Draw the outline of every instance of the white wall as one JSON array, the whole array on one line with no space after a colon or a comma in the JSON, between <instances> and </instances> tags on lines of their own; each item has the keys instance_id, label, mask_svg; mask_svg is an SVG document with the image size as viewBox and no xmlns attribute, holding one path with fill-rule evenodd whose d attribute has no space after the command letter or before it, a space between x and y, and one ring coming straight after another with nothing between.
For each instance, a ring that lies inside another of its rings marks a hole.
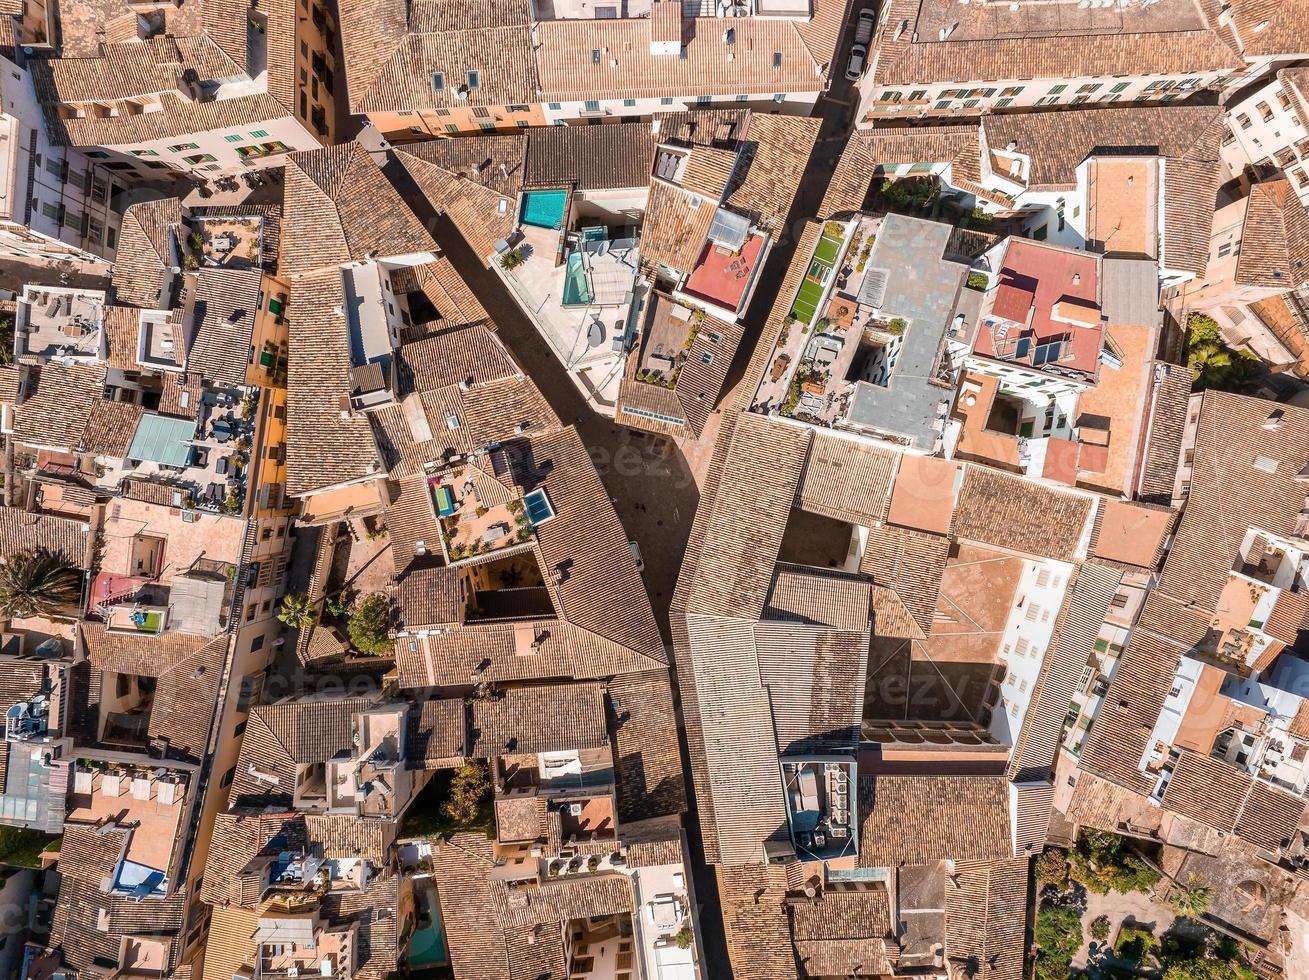
<instances>
[{"instance_id":1,"label":"white wall","mask_svg":"<svg viewBox=\"0 0 1309 980\"><path fill-rule=\"evenodd\" d=\"M875 84L875 71L865 75L859 84L861 99L858 127L867 128L875 122L900 116L974 115L986 110L1078 105L1096 103L1173 101L1224 76L1225 72L1217 70L1206 73L1117 77L1047 78L1043 79L943 82L926 84L884 86ZM887 101L898 96L899 102Z\"/></svg>"},{"instance_id":2,"label":"white wall","mask_svg":"<svg viewBox=\"0 0 1309 980\"><path fill-rule=\"evenodd\" d=\"M697 108L735 106L761 111L801 115L811 114L819 92L814 91L799 93L779 93L745 94L743 99L736 93L708 96L704 102L694 96L686 96L627 100L621 99L595 100L589 109L586 101L543 102L543 111L547 124L576 123L588 118L598 118L613 121L623 117L648 117L663 112L674 112ZM782 102L776 99L777 94L782 96Z\"/></svg>"},{"instance_id":3,"label":"white wall","mask_svg":"<svg viewBox=\"0 0 1309 980\"><path fill-rule=\"evenodd\" d=\"M1279 79L1275 78L1248 98L1229 106L1226 113L1226 127L1221 155L1231 171L1238 174L1248 165L1266 163L1282 168L1302 201L1309 205L1309 132L1302 123L1295 107L1294 96Z\"/></svg>"},{"instance_id":4,"label":"white wall","mask_svg":"<svg viewBox=\"0 0 1309 980\"><path fill-rule=\"evenodd\" d=\"M322 144L297 120L289 114L281 118L204 132L133 143L110 144L88 151L93 158L102 153L114 163L131 163L135 172L147 179L165 179L180 174L206 179L277 165L282 162L283 152L268 156L243 158L237 152L238 148L281 141L289 151L318 149ZM187 159L206 156L214 156L213 161Z\"/></svg>"}]
</instances>

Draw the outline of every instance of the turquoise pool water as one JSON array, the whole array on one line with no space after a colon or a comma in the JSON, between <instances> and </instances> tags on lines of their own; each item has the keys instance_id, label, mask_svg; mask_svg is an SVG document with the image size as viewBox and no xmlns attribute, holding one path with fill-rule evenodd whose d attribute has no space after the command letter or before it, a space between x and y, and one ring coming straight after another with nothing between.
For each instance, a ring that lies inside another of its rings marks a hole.
<instances>
[{"instance_id":1,"label":"turquoise pool water","mask_svg":"<svg viewBox=\"0 0 1309 980\"><path fill-rule=\"evenodd\" d=\"M567 265L564 281L562 302L563 306L578 305L587 305L590 301L590 296L586 273L581 252L571 252L567 258Z\"/></svg>"},{"instance_id":2,"label":"turquoise pool water","mask_svg":"<svg viewBox=\"0 0 1309 980\"><path fill-rule=\"evenodd\" d=\"M548 190L546 191L527 191L523 195L520 218L523 223L543 228L558 229L562 227L567 197L567 190Z\"/></svg>"},{"instance_id":3,"label":"turquoise pool water","mask_svg":"<svg viewBox=\"0 0 1309 980\"><path fill-rule=\"evenodd\" d=\"M439 909L435 890L430 887L422 890L416 897L418 906L417 913L417 927L411 939L408 960L411 967L420 968L446 963L446 951Z\"/></svg>"}]
</instances>

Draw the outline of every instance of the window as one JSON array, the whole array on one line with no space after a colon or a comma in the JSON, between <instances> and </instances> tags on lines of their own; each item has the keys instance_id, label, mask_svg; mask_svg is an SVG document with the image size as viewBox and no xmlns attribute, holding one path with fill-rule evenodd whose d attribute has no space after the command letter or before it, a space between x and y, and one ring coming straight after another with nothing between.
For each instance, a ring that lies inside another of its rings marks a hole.
<instances>
[{"instance_id":1,"label":"window","mask_svg":"<svg viewBox=\"0 0 1309 980\"><path fill-rule=\"evenodd\" d=\"M250 134L251 138L264 138L268 137L268 132L263 130L254 131Z\"/></svg>"},{"instance_id":2,"label":"window","mask_svg":"<svg viewBox=\"0 0 1309 980\"><path fill-rule=\"evenodd\" d=\"M172 152L181 152L187 150L199 149L198 144L194 143L182 143L176 145L170 146L169 149Z\"/></svg>"},{"instance_id":3,"label":"window","mask_svg":"<svg viewBox=\"0 0 1309 980\"><path fill-rule=\"evenodd\" d=\"M600 104L598 100L586 100L584 103L584 111L589 112L598 112L600 109Z\"/></svg>"},{"instance_id":4,"label":"window","mask_svg":"<svg viewBox=\"0 0 1309 980\"><path fill-rule=\"evenodd\" d=\"M1090 83L1082 85L1078 88L1078 94L1089 94L1097 92L1102 87L1100 83Z\"/></svg>"},{"instance_id":5,"label":"window","mask_svg":"<svg viewBox=\"0 0 1309 980\"><path fill-rule=\"evenodd\" d=\"M786 96L783 94L773 94L773 101L776 103L784 103Z\"/></svg>"},{"instance_id":6,"label":"window","mask_svg":"<svg viewBox=\"0 0 1309 980\"><path fill-rule=\"evenodd\" d=\"M980 100L975 98L966 100L963 104L965 108L974 108L978 106Z\"/></svg>"},{"instance_id":7,"label":"window","mask_svg":"<svg viewBox=\"0 0 1309 980\"><path fill-rule=\"evenodd\" d=\"M628 107L632 107L636 105L636 100L634 99L628 98L623 100L623 105Z\"/></svg>"},{"instance_id":8,"label":"window","mask_svg":"<svg viewBox=\"0 0 1309 980\"><path fill-rule=\"evenodd\" d=\"M507 110L512 113L526 113L530 111L530 106L526 105L508 105Z\"/></svg>"},{"instance_id":9,"label":"window","mask_svg":"<svg viewBox=\"0 0 1309 980\"><path fill-rule=\"evenodd\" d=\"M1057 96L1046 96L1039 98L1036 102L1036 106L1051 105L1055 105L1059 102Z\"/></svg>"},{"instance_id":10,"label":"window","mask_svg":"<svg viewBox=\"0 0 1309 980\"><path fill-rule=\"evenodd\" d=\"M98 150L93 150L91 151L86 151L86 155L91 158L100 159L108 159L110 155L107 152Z\"/></svg>"},{"instance_id":11,"label":"window","mask_svg":"<svg viewBox=\"0 0 1309 980\"><path fill-rule=\"evenodd\" d=\"M782 54L779 52L774 52L772 56L772 66L779 69L782 65Z\"/></svg>"},{"instance_id":12,"label":"window","mask_svg":"<svg viewBox=\"0 0 1309 980\"><path fill-rule=\"evenodd\" d=\"M711 97L707 95L701 95L697 97L697 105L708 105L711 101Z\"/></svg>"},{"instance_id":13,"label":"window","mask_svg":"<svg viewBox=\"0 0 1309 980\"><path fill-rule=\"evenodd\" d=\"M1237 119L1240 124L1242 129L1246 130L1252 127L1252 121L1248 115L1244 113L1239 113Z\"/></svg>"},{"instance_id":14,"label":"window","mask_svg":"<svg viewBox=\"0 0 1309 980\"><path fill-rule=\"evenodd\" d=\"M452 134L457 133L460 131L458 126L454 124L445 124L445 131Z\"/></svg>"},{"instance_id":15,"label":"window","mask_svg":"<svg viewBox=\"0 0 1309 980\"><path fill-rule=\"evenodd\" d=\"M480 88L480 72L476 70L470 70L467 74L467 87L471 90Z\"/></svg>"},{"instance_id":16,"label":"window","mask_svg":"<svg viewBox=\"0 0 1309 980\"><path fill-rule=\"evenodd\" d=\"M243 735L247 722L243 719L237 723L233 730L233 737L239 737Z\"/></svg>"},{"instance_id":17,"label":"window","mask_svg":"<svg viewBox=\"0 0 1309 980\"><path fill-rule=\"evenodd\" d=\"M1072 100L1072 105L1079 105L1087 102L1091 99L1089 95L1075 95Z\"/></svg>"},{"instance_id":18,"label":"window","mask_svg":"<svg viewBox=\"0 0 1309 980\"><path fill-rule=\"evenodd\" d=\"M479 106L474 108L472 111L474 118L488 119L491 117L491 113L487 108Z\"/></svg>"},{"instance_id":19,"label":"window","mask_svg":"<svg viewBox=\"0 0 1309 980\"><path fill-rule=\"evenodd\" d=\"M135 157L157 157L158 155L157 151L148 149L143 149L139 150L134 150L130 151Z\"/></svg>"},{"instance_id":20,"label":"window","mask_svg":"<svg viewBox=\"0 0 1309 980\"><path fill-rule=\"evenodd\" d=\"M708 351L702 352L702 363L707 366L712 364L713 356L712 352Z\"/></svg>"},{"instance_id":21,"label":"window","mask_svg":"<svg viewBox=\"0 0 1309 980\"><path fill-rule=\"evenodd\" d=\"M910 102L914 102L922 100L926 97L926 90L915 90L910 93L908 99Z\"/></svg>"},{"instance_id":22,"label":"window","mask_svg":"<svg viewBox=\"0 0 1309 980\"><path fill-rule=\"evenodd\" d=\"M225 788L230 787L234 779L236 769L235 765L224 774L220 783L220 788Z\"/></svg>"},{"instance_id":23,"label":"window","mask_svg":"<svg viewBox=\"0 0 1309 980\"><path fill-rule=\"evenodd\" d=\"M952 106L952 102L949 100L941 100L936 103L934 108L939 109L950 109Z\"/></svg>"},{"instance_id":24,"label":"window","mask_svg":"<svg viewBox=\"0 0 1309 980\"><path fill-rule=\"evenodd\" d=\"M600 49L592 49L591 56L591 63L597 66L601 64L601 53Z\"/></svg>"},{"instance_id":25,"label":"window","mask_svg":"<svg viewBox=\"0 0 1309 980\"><path fill-rule=\"evenodd\" d=\"M561 104L557 102L548 103L548 108L553 111L557 111L561 109Z\"/></svg>"},{"instance_id":26,"label":"window","mask_svg":"<svg viewBox=\"0 0 1309 980\"><path fill-rule=\"evenodd\" d=\"M64 173L63 162L53 159L47 159L45 162L47 172L51 175L62 180Z\"/></svg>"},{"instance_id":27,"label":"window","mask_svg":"<svg viewBox=\"0 0 1309 980\"><path fill-rule=\"evenodd\" d=\"M1000 95L1003 97L1014 97L1022 93L1024 86L1013 86L1011 87L1007 87L1001 90Z\"/></svg>"},{"instance_id":28,"label":"window","mask_svg":"<svg viewBox=\"0 0 1309 980\"><path fill-rule=\"evenodd\" d=\"M1273 112L1270 106L1266 103L1261 101L1256 104L1256 109L1259 111L1262 121L1267 122L1271 121L1273 117Z\"/></svg>"},{"instance_id":29,"label":"window","mask_svg":"<svg viewBox=\"0 0 1309 980\"><path fill-rule=\"evenodd\" d=\"M41 210L44 216L49 219L57 220L59 215L59 208L55 205L44 201L41 205Z\"/></svg>"},{"instance_id":30,"label":"window","mask_svg":"<svg viewBox=\"0 0 1309 980\"><path fill-rule=\"evenodd\" d=\"M483 121L478 124L480 129L484 131L494 131L496 128L495 122Z\"/></svg>"},{"instance_id":31,"label":"window","mask_svg":"<svg viewBox=\"0 0 1309 980\"><path fill-rule=\"evenodd\" d=\"M445 82L444 73L438 72L433 74L432 81L433 90L437 92L445 91Z\"/></svg>"},{"instance_id":32,"label":"window","mask_svg":"<svg viewBox=\"0 0 1309 980\"><path fill-rule=\"evenodd\" d=\"M1006 97L998 100L996 104L996 108L1005 108L1013 103L1014 99Z\"/></svg>"},{"instance_id":33,"label":"window","mask_svg":"<svg viewBox=\"0 0 1309 980\"><path fill-rule=\"evenodd\" d=\"M735 101L738 102L743 102L747 101L747 95L737 95Z\"/></svg>"},{"instance_id":34,"label":"window","mask_svg":"<svg viewBox=\"0 0 1309 980\"><path fill-rule=\"evenodd\" d=\"M669 105L673 104L674 98L665 96L660 98L660 105Z\"/></svg>"},{"instance_id":35,"label":"window","mask_svg":"<svg viewBox=\"0 0 1309 980\"><path fill-rule=\"evenodd\" d=\"M516 124L518 128L529 128L529 122L525 120L519 120Z\"/></svg>"},{"instance_id":36,"label":"window","mask_svg":"<svg viewBox=\"0 0 1309 980\"><path fill-rule=\"evenodd\" d=\"M231 135L224 136L224 140L229 143L239 143L242 138L240 134L235 134Z\"/></svg>"},{"instance_id":37,"label":"window","mask_svg":"<svg viewBox=\"0 0 1309 980\"><path fill-rule=\"evenodd\" d=\"M1048 94L1053 95L1057 95L1063 93L1067 86L1063 84L1056 84L1050 88Z\"/></svg>"}]
</instances>

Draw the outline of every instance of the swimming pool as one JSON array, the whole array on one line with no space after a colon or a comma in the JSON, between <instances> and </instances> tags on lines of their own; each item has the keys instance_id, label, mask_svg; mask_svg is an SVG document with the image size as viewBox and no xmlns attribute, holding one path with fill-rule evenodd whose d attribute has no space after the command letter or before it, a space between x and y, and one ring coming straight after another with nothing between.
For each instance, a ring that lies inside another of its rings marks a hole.
<instances>
[{"instance_id":1,"label":"swimming pool","mask_svg":"<svg viewBox=\"0 0 1309 980\"><path fill-rule=\"evenodd\" d=\"M558 229L562 227L567 199L567 190L549 190L545 191L528 191L523 193L520 220L525 224L552 229Z\"/></svg>"},{"instance_id":2,"label":"swimming pool","mask_svg":"<svg viewBox=\"0 0 1309 980\"><path fill-rule=\"evenodd\" d=\"M589 304L591 298L583 258L580 252L572 252L568 255L563 288L562 305L568 306Z\"/></svg>"},{"instance_id":3,"label":"swimming pool","mask_svg":"<svg viewBox=\"0 0 1309 980\"><path fill-rule=\"evenodd\" d=\"M446 950L436 892L431 886L421 889L416 896L417 906L417 926L411 938L408 957L409 965L414 968L421 968L446 963Z\"/></svg>"}]
</instances>

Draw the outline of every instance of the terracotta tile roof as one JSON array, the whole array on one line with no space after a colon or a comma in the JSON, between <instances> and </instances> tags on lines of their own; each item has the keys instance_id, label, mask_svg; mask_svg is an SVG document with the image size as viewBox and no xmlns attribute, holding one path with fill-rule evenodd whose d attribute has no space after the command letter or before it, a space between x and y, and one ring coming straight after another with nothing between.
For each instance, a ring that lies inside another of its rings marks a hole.
<instances>
[{"instance_id":1,"label":"terracotta tile roof","mask_svg":"<svg viewBox=\"0 0 1309 980\"><path fill-rule=\"evenodd\" d=\"M171 198L135 204L127 208L122 219L112 280L115 299L118 303L152 309L161 307L161 292L178 253L178 229L182 220L180 200ZM131 357L135 358L135 341L133 337ZM111 339L110 357L115 356Z\"/></svg>"},{"instance_id":2,"label":"terracotta tile roof","mask_svg":"<svg viewBox=\"0 0 1309 980\"><path fill-rule=\"evenodd\" d=\"M605 723L602 685L596 683L582 683L510 688L499 697L473 703L471 707L471 739L468 755L491 758L509 754L534 754L545 752L601 748L609 744Z\"/></svg>"},{"instance_id":3,"label":"terracotta tile roof","mask_svg":"<svg viewBox=\"0 0 1309 980\"><path fill-rule=\"evenodd\" d=\"M1285 177L1253 185L1250 191L1242 233L1242 247L1238 258L1234 283L1239 286L1253 286L1280 289L1295 289L1309 281L1309 215Z\"/></svg>"},{"instance_id":4,"label":"terracotta tile roof","mask_svg":"<svg viewBox=\"0 0 1309 980\"><path fill-rule=\"evenodd\" d=\"M438 140L397 148L397 156L434 208L447 215L476 254L483 259L493 254L496 242L509 236L517 226L518 216L516 198L523 182L523 160L528 137L519 133L493 136L475 136L453 140ZM555 127L562 131L573 127Z\"/></svg>"},{"instance_id":5,"label":"terracotta tile roof","mask_svg":"<svg viewBox=\"0 0 1309 980\"><path fill-rule=\"evenodd\" d=\"M952 179L977 182L981 179L979 126L975 123L951 123L939 125L908 125L884 126L852 133L838 163L819 210L819 216L824 218L861 210L872 183L876 178L874 168L881 165L911 162L952 163Z\"/></svg>"},{"instance_id":6,"label":"terracotta tile roof","mask_svg":"<svg viewBox=\"0 0 1309 980\"><path fill-rule=\"evenodd\" d=\"M352 142L319 150L288 154L286 158L282 228L283 247L279 265L282 275L293 276L374 256L388 257L433 252L436 246L415 216L363 147Z\"/></svg>"},{"instance_id":7,"label":"terracotta tile roof","mask_svg":"<svg viewBox=\"0 0 1309 980\"><path fill-rule=\"evenodd\" d=\"M218 976L239 976L243 968L254 974L255 950L253 938L260 919L260 913L256 910L239 907L220 907L214 909L210 917L208 934L204 949L204 964Z\"/></svg>"},{"instance_id":8,"label":"terracotta tile roof","mask_svg":"<svg viewBox=\"0 0 1309 980\"><path fill-rule=\"evenodd\" d=\"M863 526L871 526L885 517L893 475L900 457L895 451L850 438L819 432L814 435L796 501L802 509Z\"/></svg>"},{"instance_id":9,"label":"terracotta tile roof","mask_svg":"<svg viewBox=\"0 0 1309 980\"><path fill-rule=\"evenodd\" d=\"M231 905L253 907L262 897L252 883L240 874L251 860L267 849L295 849L307 844L303 821L297 812L259 814L220 813L216 818L200 891L201 901L221 907Z\"/></svg>"},{"instance_id":10,"label":"terracotta tile roof","mask_svg":"<svg viewBox=\"0 0 1309 980\"><path fill-rule=\"evenodd\" d=\"M930 634L943 575L950 549L948 538L888 525L871 528L860 564L861 573L872 576L874 583L892 588L924 635Z\"/></svg>"},{"instance_id":11,"label":"terracotta tile roof","mask_svg":"<svg viewBox=\"0 0 1309 980\"><path fill-rule=\"evenodd\" d=\"M393 621L398 630L413 630L421 627L463 622L465 604L458 571L452 567L440 566L413 569L398 579L395 584ZM395 531L388 522L393 540L393 548Z\"/></svg>"},{"instance_id":12,"label":"terracotta tile roof","mask_svg":"<svg viewBox=\"0 0 1309 980\"><path fill-rule=\"evenodd\" d=\"M917 0L894 0L885 15L871 80L877 86L957 81L962 82L1025 79L1095 77L1114 75L1171 75L1181 71L1199 72L1242 67L1242 60L1217 31L1199 26L1188 29L1161 29L1147 23L1141 32L1096 32L1089 38L1084 31L1058 31L1048 35L1000 36L996 28L978 27L984 33L961 44L959 38L937 42L937 30L924 28L919 40L919 5Z\"/></svg>"},{"instance_id":13,"label":"terracotta tile roof","mask_svg":"<svg viewBox=\"0 0 1309 980\"><path fill-rule=\"evenodd\" d=\"M1302 54L1309 50L1309 5L1303 0L1234 0L1230 7L1234 27L1239 37L1242 51L1248 57L1296 53Z\"/></svg>"},{"instance_id":14,"label":"terracotta tile roof","mask_svg":"<svg viewBox=\"0 0 1309 980\"><path fill-rule=\"evenodd\" d=\"M1016 146L1016 150L1031 157L1028 191L1070 190L1077 184L1076 169L1087 157L1096 154L1146 154L1164 157L1164 187L1166 206L1164 217L1165 266L1202 275L1207 264L1212 215L1221 173L1219 146L1223 129L1221 106L1120 106L1029 114L1003 114L987 116L982 123L990 147Z\"/></svg>"},{"instance_id":15,"label":"terracotta tile roof","mask_svg":"<svg viewBox=\"0 0 1309 980\"><path fill-rule=\"evenodd\" d=\"M575 20L547 20L536 25L536 60L541 101L576 101L599 98L655 98L743 92L793 93L821 91L823 84L822 66L831 59L830 49L822 50L815 34L806 39L790 20L752 17L736 19L732 26L736 34L730 60L725 56L721 24L713 18L690 18L684 36L685 57L651 54L651 19ZM819 8L842 6L820 1ZM592 56L593 49L602 51L599 61Z\"/></svg>"},{"instance_id":16,"label":"terracotta tile roof","mask_svg":"<svg viewBox=\"0 0 1309 980\"><path fill-rule=\"evenodd\" d=\"M1081 768L1142 794L1151 793L1154 781L1137 768L1149 745L1153 728L1170 690L1183 649L1143 629L1138 629L1131 637L1080 757ZM1147 606L1164 601L1152 596L1147 599Z\"/></svg>"},{"instance_id":17,"label":"terracotta tile roof","mask_svg":"<svg viewBox=\"0 0 1309 980\"><path fill-rule=\"evenodd\" d=\"M485 836L473 833L457 833L434 849L433 866L442 915L442 923L451 964L458 977L470 980L502 980L512 976L504 931L492 893L492 885L487 876L494 863L493 844Z\"/></svg>"},{"instance_id":18,"label":"terracotta tile roof","mask_svg":"<svg viewBox=\"0 0 1309 980\"><path fill-rule=\"evenodd\" d=\"M632 122L600 126L556 126L531 130L527 134L523 181L527 186L556 187L572 186L584 190L628 189L645 187L649 181L656 139L650 122Z\"/></svg>"},{"instance_id":19,"label":"terracotta tile roof","mask_svg":"<svg viewBox=\"0 0 1309 980\"><path fill-rule=\"evenodd\" d=\"M287 411L287 493L297 495L372 476L379 471L381 460L368 419L361 414L344 411L351 385L349 371L350 347L345 317L334 312L344 301L341 274L335 267L300 277L292 288L289 310L289 340L296 353L289 363Z\"/></svg>"},{"instance_id":20,"label":"terracotta tile roof","mask_svg":"<svg viewBox=\"0 0 1309 980\"><path fill-rule=\"evenodd\" d=\"M461 699L424 701L410 709L408 716L407 745L407 765L411 768L427 769L446 768L461 764L467 753L468 738L465 705Z\"/></svg>"},{"instance_id":21,"label":"terracotta tile roof","mask_svg":"<svg viewBox=\"0 0 1309 980\"><path fill-rule=\"evenodd\" d=\"M129 449L138 424L144 412L143 407L129 402L119 402L100 399L92 404L86 427L76 448L81 451L117 458L125 456Z\"/></svg>"},{"instance_id":22,"label":"terracotta tile roof","mask_svg":"<svg viewBox=\"0 0 1309 980\"><path fill-rule=\"evenodd\" d=\"M89 525L83 522L51 515L32 513L17 507L0 507L0 554L9 555L28 550L43 549L64 557L82 570L89 566L91 537Z\"/></svg>"},{"instance_id":23,"label":"terracotta tile roof","mask_svg":"<svg viewBox=\"0 0 1309 980\"><path fill-rule=\"evenodd\" d=\"M1213 610L1248 527L1257 527L1275 534L1294 534L1304 494L1298 475L1309 460L1309 410L1269 403L1259 399L1208 390L1202 399L1194 452L1191 491L1157 590L1181 603L1195 603L1200 609ZM1274 406L1280 414L1270 421Z\"/></svg>"},{"instance_id":24,"label":"terracotta tile roof","mask_svg":"<svg viewBox=\"0 0 1309 980\"><path fill-rule=\"evenodd\" d=\"M1180 365L1157 363L1155 371L1162 374L1162 380L1152 389L1152 400L1149 412L1149 435L1142 462L1139 493L1142 500L1166 505L1171 503L1178 468L1181 462L1181 444L1187 415L1192 382L1189 369Z\"/></svg>"},{"instance_id":25,"label":"terracotta tile roof","mask_svg":"<svg viewBox=\"0 0 1309 980\"><path fill-rule=\"evenodd\" d=\"M194 334L187 356L187 371L199 374L211 382L230 385L244 385L251 352L251 342L262 293L262 272L257 269L202 268L196 275L193 292Z\"/></svg>"},{"instance_id":26,"label":"terracotta tile roof","mask_svg":"<svg viewBox=\"0 0 1309 980\"><path fill-rule=\"evenodd\" d=\"M1025 858L990 862L955 861L955 876L946 883L946 955L964 971L983 980L1020 980L1025 975L1026 929L1030 862Z\"/></svg>"},{"instance_id":27,"label":"terracotta tile roof","mask_svg":"<svg viewBox=\"0 0 1309 980\"><path fill-rule=\"evenodd\" d=\"M787 892L792 888L791 867L774 864L755 864L716 869L733 975L744 980L774 980L779 977L798 976L799 968L791 934L790 920L784 902Z\"/></svg>"},{"instance_id":28,"label":"terracotta tile roof","mask_svg":"<svg viewBox=\"0 0 1309 980\"><path fill-rule=\"evenodd\" d=\"M492 443L513 438L521 426L529 434L558 426L558 419L531 379L521 372L493 332L484 326L477 325L440 332L400 348L397 363L397 403L369 413L373 431L392 477L421 474L424 464L442 459L450 451L467 455ZM416 440L410 413L418 411L426 418L428 439ZM459 423L451 429L447 420L453 416Z\"/></svg>"},{"instance_id":29,"label":"terracotta tile roof","mask_svg":"<svg viewBox=\"0 0 1309 980\"><path fill-rule=\"evenodd\" d=\"M1164 807L1196 821L1236 835L1275 852L1289 846L1306 805L1304 800L1262 782L1220 759L1183 750L1161 801Z\"/></svg>"},{"instance_id":30,"label":"terracotta tile roof","mask_svg":"<svg viewBox=\"0 0 1309 980\"><path fill-rule=\"evenodd\" d=\"M810 902L796 901L788 906L797 960L804 975L811 977L844 976L884 976L893 973L887 955L885 938L894 934L888 892L883 887L844 891L828 886L818 899Z\"/></svg>"},{"instance_id":31,"label":"terracotta tile roof","mask_svg":"<svg viewBox=\"0 0 1309 980\"><path fill-rule=\"evenodd\" d=\"M863 868L927 864L941 859L994 861L1012 857L1008 781L1003 777L878 775L859 779L859 809L863 819L858 860ZM905 820L905 814L913 814L913 820Z\"/></svg>"},{"instance_id":32,"label":"terracotta tile roof","mask_svg":"<svg viewBox=\"0 0 1309 980\"><path fill-rule=\"evenodd\" d=\"M668 662L644 584L633 558L626 534L587 451L576 431L570 427L530 440L532 473L515 468L516 480L527 492L544 485L557 516L535 530L544 572L549 575L563 568L567 574L554 585L558 610L567 621L647 657L657 664Z\"/></svg>"},{"instance_id":33,"label":"terracotta tile roof","mask_svg":"<svg viewBox=\"0 0 1309 980\"><path fill-rule=\"evenodd\" d=\"M954 511L951 531L954 536L1016 551L1069 561L1073 559L1091 518L1094 501L1087 497L1066 493L980 466L968 465Z\"/></svg>"},{"instance_id":34,"label":"terracotta tile roof","mask_svg":"<svg viewBox=\"0 0 1309 980\"><path fill-rule=\"evenodd\" d=\"M148 738L166 743L166 757L199 764L206 755L228 647L227 637L222 637L208 643L170 669L159 674L147 730Z\"/></svg>"},{"instance_id":35,"label":"terracotta tile roof","mask_svg":"<svg viewBox=\"0 0 1309 980\"><path fill-rule=\"evenodd\" d=\"M291 807L299 764L324 762L339 751L351 749L355 726L354 716L372 703L366 698L347 698L331 701L293 701L251 708L230 797L232 807Z\"/></svg>"},{"instance_id":36,"label":"terracotta tile roof","mask_svg":"<svg viewBox=\"0 0 1309 980\"><path fill-rule=\"evenodd\" d=\"M349 5L340 12L350 109L353 113L476 106L500 106L537 101L537 74L533 59L530 4L525 0L497 0L471 8L457 0L425 0L408 6L396 0L371 0ZM479 74L477 87L470 86L466 77L471 70ZM442 89L437 90L432 79L437 72L444 76Z\"/></svg>"},{"instance_id":37,"label":"terracotta tile roof","mask_svg":"<svg viewBox=\"0 0 1309 980\"><path fill-rule=\"evenodd\" d=\"M663 670L651 670L641 673L629 673L613 678L606 686L607 725L614 753L619 821L630 829L630 821L664 817L682 813L687 805L682 759L677 734L677 716L668 673Z\"/></svg>"},{"instance_id":38,"label":"terracotta tile roof","mask_svg":"<svg viewBox=\"0 0 1309 980\"><path fill-rule=\"evenodd\" d=\"M16 442L72 452L80 448L96 404L103 400L106 370L103 365L68 365L50 361L29 368L28 396L16 409L13 425L13 436Z\"/></svg>"},{"instance_id":39,"label":"terracotta tile roof","mask_svg":"<svg viewBox=\"0 0 1309 980\"><path fill-rule=\"evenodd\" d=\"M680 271L689 271L697 259L704 244L715 210L713 202L702 200L698 207L691 208L691 199L685 191L655 180L651 185L642 226L641 249L642 268L655 269L661 265Z\"/></svg>"},{"instance_id":40,"label":"terracotta tile roof","mask_svg":"<svg viewBox=\"0 0 1309 980\"><path fill-rule=\"evenodd\" d=\"M777 745L782 753L852 752L858 743L863 711L869 638L867 621L859 630L828 629L806 624L765 620L755 626L753 640L760 681L766 688ZM861 583L866 608L867 583Z\"/></svg>"}]
</instances>

